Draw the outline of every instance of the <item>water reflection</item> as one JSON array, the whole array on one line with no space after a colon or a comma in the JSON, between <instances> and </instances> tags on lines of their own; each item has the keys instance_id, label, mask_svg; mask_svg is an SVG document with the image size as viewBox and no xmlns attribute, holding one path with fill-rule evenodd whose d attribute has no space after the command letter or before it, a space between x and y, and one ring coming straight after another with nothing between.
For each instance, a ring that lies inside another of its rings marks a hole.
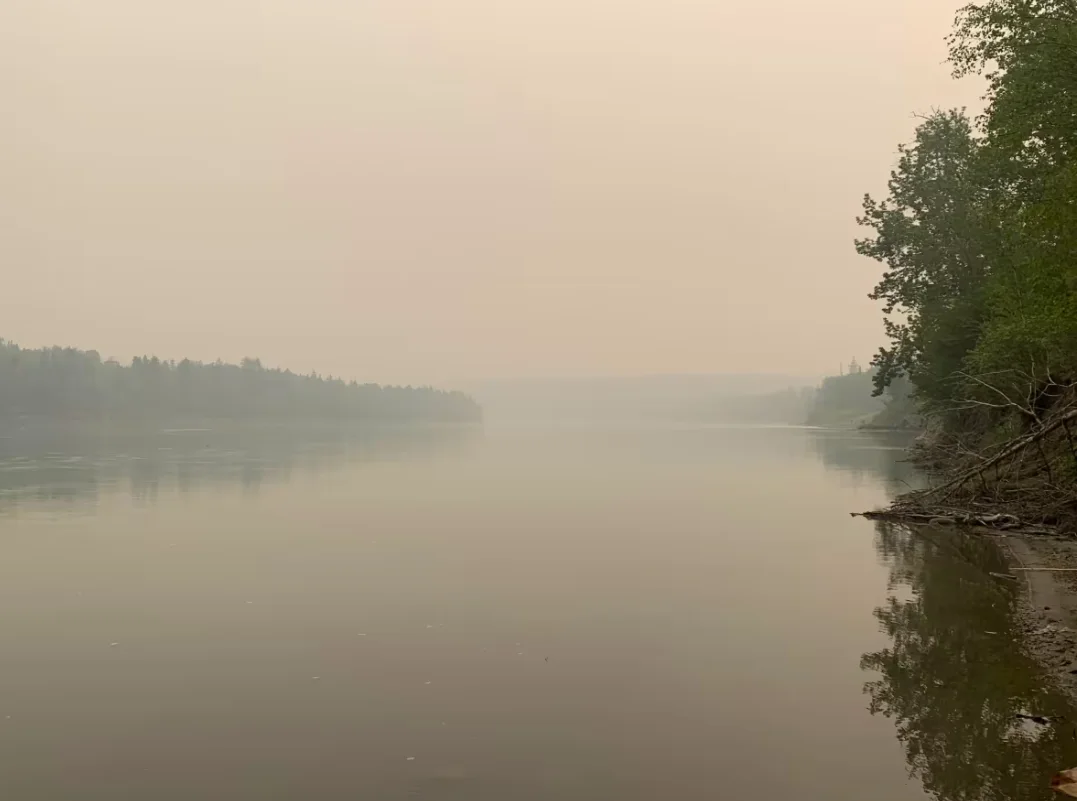
<instances>
[{"instance_id":1,"label":"water reflection","mask_svg":"<svg viewBox=\"0 0 1077 801\"><path fill-rule=\"evenodd\" d=\"M882 479L887 490L892 493L898 493L918 485L922 480L913 464L905 458L906 450L914 441L916 434L900 431L843 430L809 429L808 443L810 451L829 469L840 471L851 479L851 483L855 486L874 483L878 479Z\"/></svg>"},{"instance_id":2,"label":"water reflection","mask_svg":"<svg viewBox=\"0 0 1077 801\"><path fill-rule=\"evenodd\" d=\"M700 797L714 782L707 760L722 759L725 785L743 796L777 760L789 775L770 782L811 799L911 797L885 721L876 742L863 708L856 655L875 645L872 608L890 644L862 656L871 713L892 719L912 774L938 799L1045 799L1048 776L1077 762L1072 726L1025 727L1016 712L1073 715L1015 643L1012 588L988 577L1005 566L992 541L880 526L872 551L868 525L845 514L917 481L912 466L900 460L908 435L802 429L676 428L549 431L455 429L334 429L198 426L173 431L24 433L0 440L0 513L11 513L3 586L8 607L23 610L1 629L24 716L42 720L39 729L11 727L8 754L40 755L41 774L15 764L23 784L78 781L53 764L94 767L112 757L87 742L164 761L182 745L187 781L228 748L204 732L228 731L227 743L287 743L292 759L226 763L218 772L246 789L230 798L267 798L251 789L260 775L321 785L305 797L331 797L333 782L358 786L355 797L403 798L403 770L428 768L431 798L454 798L457 783L472 798L593 798ZM101 514L55 530L59 549L37 536L55 521L21 512L39 508L88 511L110 493L157 505L132 517L103 503ZM213 488L247 493L292 480L287 492L265 492L256 504L189 504L174 495ZM438 460L438 470L340 470L363 462ZM113 640L145 645L153 669L107 646ZM146 738L141 703L173 724ZM306 691L315 674L335 690L322 703ZM346 480L304 483L299 476L338 469ZM741 566L765 564L770 582L763 593L758 575ZM790 725L789 705L811 726L805 734ZM81 706L53 706L57 686ZM156 547L190 530L181 550ZM482 442L483 458L456 460ZM889 573L887 588L874 560L876 550ZM197 715L185 719L190 698L201 699ZM873 487L870 501L847 485ZM582 789L589 775L605 793ZM323 747L303 750L312 735Z\"/></svg>"},{"instance_id":3,"label":"water reflection","mask_svg":"<svg viewBox=\"0 0 1077 801\"><path fill-rule=\"evenodd\" d=\"M1072 722L1043 726L1021 722L1017 713L1073 716L1063 696L1050 690L1038 666L1015 645L1014 588L988 575L1006 570L1005 560L993 541L934 529L913 532L900 526L878 524L875 547L890 570L888 603L874 611L882 630L893 640L889 647L862 656L862 668L879 674L865 685L871 712L892 719L911 771L937 799L1039 799L1049 797L1048 782L1053 772L1077 762L1077 745Z\"/></svg>"},{"instance_id":4,"label":"water reflection","mask_svg":"<svg viewBox=\"0 0 1077 801\"><path fill-rule=\"evenodd\" d=\"M331 471L356 462L459 456L485 439L481 429L468 426L366 427L304 426L208 422L175 429L153 430L54 427L0 432L0 515L28 505L52 510L91 511L103 493L122 490L137 503L154 503L162 490L195 491L220 484L255 494L263 484L286 482L297 472ZM917 480L914 468L899 458L911 438L901 433L755 427L632 429L630 438L623 429L583 428L572 436L591 447L625 448L627 460L711 462L716 447L736 454L744 463L803 458L804 454L848 478L853 485L874 485L880 478L891 492L901 491ZM528 432L514 431L506 436L516 440ZM544 428L534 436L549 436Z\"/></svg>"},{"instance_id":5,"label":"water reflection","mask_svg":"<svg viewBox=\"0 0 1077 801\"><path fill-rule=\"evenodd\" d=\"M154 503L163 488L190 492L216 485L239 487L245 493L256 493L263 484L288 481L296 470L311 472L337 469L349 463L426 458L458 453L476 442L482 430L467 426L353 427L217 424L162 430L49 428L11 432L0 438L0 515L28 506L75 511L91 511L103 492L127 491L136 503Z\"/></svg>"}]
</instances>

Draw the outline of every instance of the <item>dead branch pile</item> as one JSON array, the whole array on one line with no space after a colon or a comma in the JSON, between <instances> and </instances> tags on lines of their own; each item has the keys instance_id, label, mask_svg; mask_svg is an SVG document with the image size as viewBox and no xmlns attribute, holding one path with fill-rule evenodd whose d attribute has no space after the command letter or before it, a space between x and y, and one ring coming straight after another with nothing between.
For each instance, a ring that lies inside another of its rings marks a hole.
<instances>
[{"instance_id":1,"label":"dead branch pile","mask_svg":"<svg viewBox=\"0 0 1077 801\"><path fill-rule=\"evenodd\" d=\"M1076 533L1077 529L1077 449L1074 432L1077 427L1077 402L1056 409L1044 419L1036 418L1030 430L988 449L978 449L960 441L936 444L930 461L948 466L934 486L910 492L898 498L888 510L865 513L863 517L921 524L958 525L1031 534Z\"/></svg>"}]
</instances>

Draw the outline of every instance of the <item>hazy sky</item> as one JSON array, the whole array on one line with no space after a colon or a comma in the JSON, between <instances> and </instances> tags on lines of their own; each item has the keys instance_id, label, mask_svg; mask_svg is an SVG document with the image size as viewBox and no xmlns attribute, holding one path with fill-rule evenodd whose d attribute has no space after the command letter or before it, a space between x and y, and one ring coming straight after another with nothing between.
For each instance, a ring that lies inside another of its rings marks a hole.
<instances>
[{"instance_id":1,"label":"hazy sky","mask_svg":"<svg viewBox=\"0 0 1077 801\"><path fill-rule=\"evenodd\" d=\"M955 0L325 0L6 0L0 14L0 277L0 335L27 345L74 344L126 359L137 353L208 359L260 355L266 362L369 380L419 383L508 376L734 371L829 372L853 355L866 359L882 339L877 307L865 298L878 272L851 249L861 195L882 188L898 142L910 137L914 112L975 102L978 85L952 83L943 56Z\"/></svg>"}]
</instances>

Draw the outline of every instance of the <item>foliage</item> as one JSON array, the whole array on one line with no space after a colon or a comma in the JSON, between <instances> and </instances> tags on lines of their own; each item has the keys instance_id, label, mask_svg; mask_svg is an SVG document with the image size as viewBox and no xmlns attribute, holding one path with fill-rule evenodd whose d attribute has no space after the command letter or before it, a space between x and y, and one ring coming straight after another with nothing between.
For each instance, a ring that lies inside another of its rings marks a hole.
<instances>
[{"instance_id":1,"label":"foliage","mask_svg":"<svg viewBox=\"0 0 1077 801\"><path fill-rule=\"evenodd\" d=\"M980 73L988 80L987 107L980 124L990 146L997 156L994 167L1005 170L1002 179L1010 186L1011 198L1017 201L1060 168L1072 164L1077 133L1077 4L1072 0L989 0L966 6L958 15L955 31L950 38L950 57L957 76Z\"/></svg>"},{"instance_id":2,"label":"foliage","mask_svg":"<svg viewBox=\"0 0 1077 801\"><path fill-rule=\"evenodd\" d=\"M442 422L478 421L482 414L476 403L465 395L426 388L384 387L263 367L258 359L244 359L241 366L219 362L208 364L187 360L177 363L152 357L136 357L129 366L102 360L98 352L64 348L24 349L0 339L0 420L27 416L66 419L135 419L170 420L202 418L363 420L393 422L437 421Z\"/></svg>"},{"instance_id":3,"label":"foliage","mask_svg":"<svg viewBox=\"0 0 1077 801\"><path fill-rule=\"evenodd\" d=\"M917 128L914 145L899 147L899 162L889 181L889 198L879 202L866 195L863 214L858 223L873 230L875 235L856 241L858 252L884 263L886 268L871 297L884 302L884 324L892 346L881 349L871 363L876 367L875 390L878 395L897 377L907 373L928 400L946 396L948 379L977 341L983 310L983 289L988 268L987 249L982 244L990 238L984 225L978 146L969 120L962 111L934 113Z\"/></svg>"},{"instance_id":4,"label":"foliage","mask_svg":"<svg viewBox=\"0 0 1077 801\"><path fill-rule=\"evenodd\" d=\"M902 374L913 380L919 398L951 431L985 429L1026 414L1031 400L1046 387L1068 386L1077 378L1077 2L1073 0L988 0L962 8L948 44L955 75L982 74L986 80L985 111L973 126L961 111L936 112L919 125L913 145L902 147L885 201L866 198L861 222L874 233L857 243L858 251L885 264L883 276L872 296L883 301L890 344L876 355L877 393Z\"/></svg>"},{"instance_id":5,"label":"foliage","mask_svg":"<svg viewBox=\"0 0 1077 801\"><path fill-rule=\"evenodd\" d=\"M982 121L986 154L998 185L995 190L995 218L1005 234L1005 252L989 288L989 318L969 364L971 372L982 373L1020 369L1023 374L1016 381L1012 372L1002 387L1012 394L1027 383L1074 376L1077 365L1077 89L1077 4L1071 0L994 0L964 8L950 44L956 73L983 72L988 80L987 109Z\"/></svg>"}]
</instances>

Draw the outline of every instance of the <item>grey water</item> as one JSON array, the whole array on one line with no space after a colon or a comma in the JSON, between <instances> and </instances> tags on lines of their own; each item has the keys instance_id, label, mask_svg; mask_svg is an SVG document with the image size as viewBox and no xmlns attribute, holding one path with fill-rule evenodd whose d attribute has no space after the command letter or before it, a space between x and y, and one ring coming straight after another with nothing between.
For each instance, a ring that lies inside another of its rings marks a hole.
<instances>
[{"instance_id":1,"label":"grey water","mask_svg":"<svg viewBox=\"0 0 1077 801\"><path fill-rule=\"evenodd\" d=\"M13 433L0 441L0 797L24 801L227 801L383 799L611 799L796 798L831 801L1049 797L1045 778L1077 757L1068 728L1023 726L1014 713L1063 709L1014 640L1013 590L988 577L1003 559L994 545L936 533L933 538L851 517L917 481L897 435L790 428L571 426L300 431L212 426L165 431Z\"/></svg>"}]
</instances>

